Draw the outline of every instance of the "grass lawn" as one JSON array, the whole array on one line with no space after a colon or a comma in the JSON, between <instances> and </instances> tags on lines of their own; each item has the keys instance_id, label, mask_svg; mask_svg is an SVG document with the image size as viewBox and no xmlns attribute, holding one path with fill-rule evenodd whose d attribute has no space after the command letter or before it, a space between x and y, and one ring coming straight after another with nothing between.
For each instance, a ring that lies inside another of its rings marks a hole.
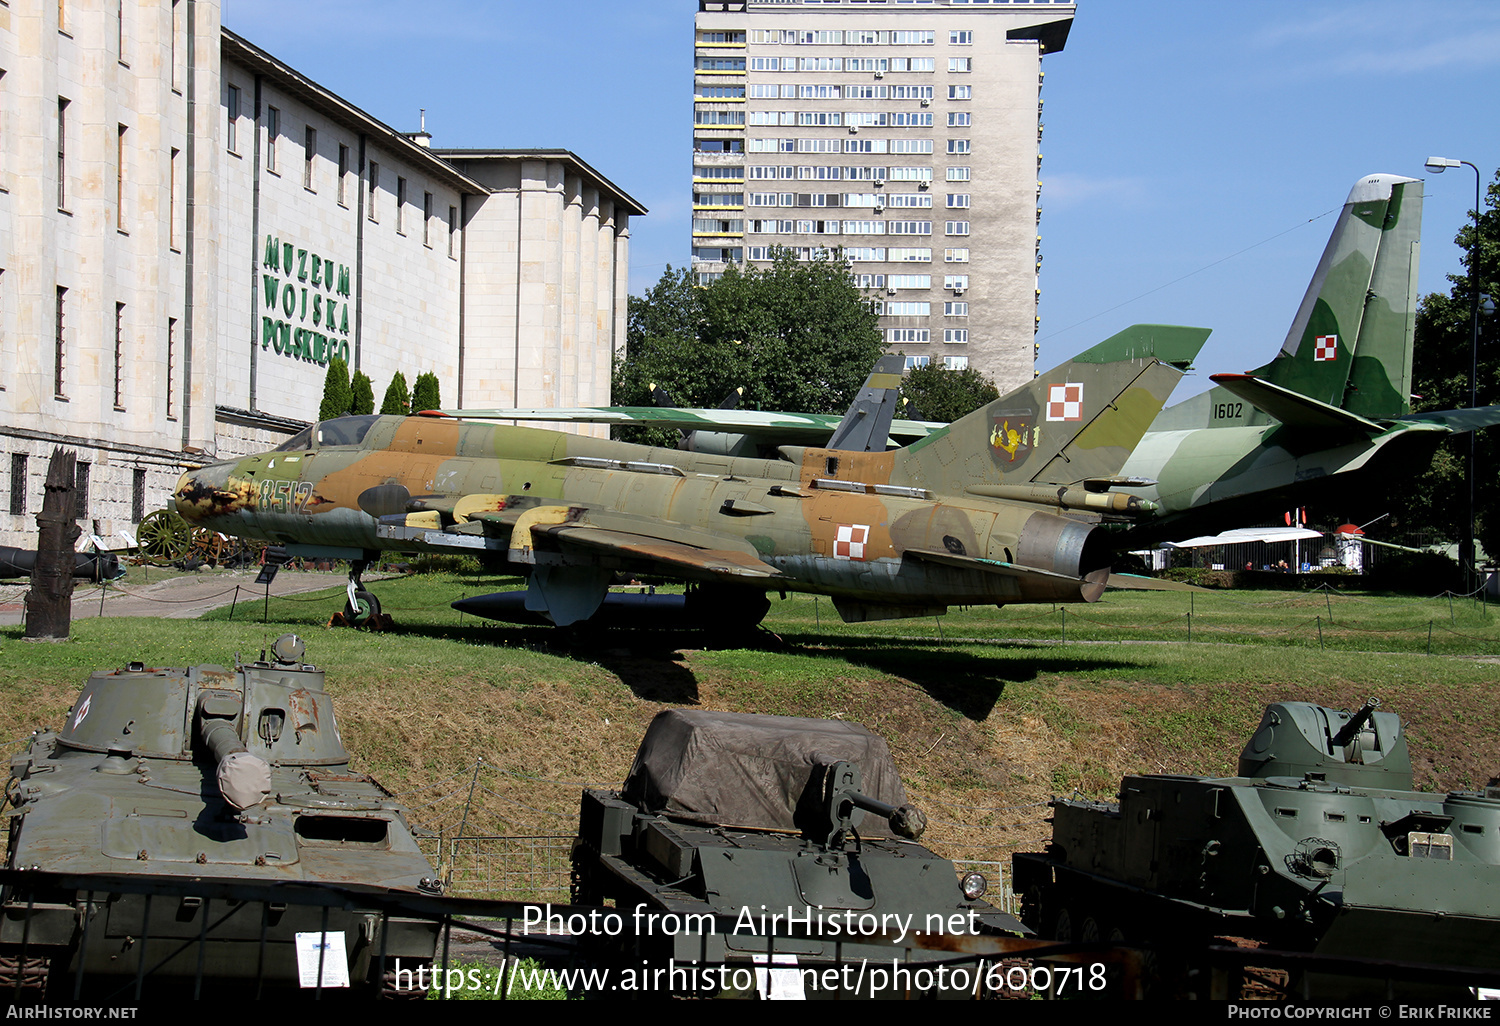
<instances>
[{"instance_id":1,"label":"grass lawn","mask_svg":"<svg viewBox=\"0 0 1500 1026\"><path fill-rule=\"evenodd\" d=\"M660 708L683 706L850 719L888 738L912 796L932 818L928 842L949 857L998 861L1047 837L1045 800L1053 793L1111 795L1128 772L1229 773L1267 701L1298 698L1351 708L1372 695L1407 720L1419 786L1441 790L1481 787L1500 764L1500 663L1500 616L1482 605L1354 593L1257 592L1112 592L1093 606L955 610L944 618L845 625L827 600L798 595L774 601L763 631L745 648L705 648L702 637L679 633L570 639L561 632L478 621L448 608L452 600L516 585L515 580L427 573L380 582L373 587L399 626L384 635L323 626L342 602L342 588L271 600L265 625L259 599L194 620L109 617L77 621L70 642L25 643L20 628L0 628L0 741L20 741L36 726L58 726L87 673L138 659L161 667L254 658L276 635L292 629L306 637L309 660L327 668L344 741L361 767L404 796L426 824L451 834L467 812L468 830L510 835L571 835L581 783L615 784L625 775L647 722Z\"/></svg>"}]
</instances>

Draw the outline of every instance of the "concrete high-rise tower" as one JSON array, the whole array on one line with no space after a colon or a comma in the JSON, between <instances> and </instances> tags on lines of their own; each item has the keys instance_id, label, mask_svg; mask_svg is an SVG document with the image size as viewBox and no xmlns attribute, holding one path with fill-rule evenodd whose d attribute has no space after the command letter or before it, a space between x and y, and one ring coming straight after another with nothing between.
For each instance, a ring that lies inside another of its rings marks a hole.
<instances>
[{"instance_id":1,"label":"concrete high-rise tower","mask_svg":"<svg viewBox=\"0 0 1500 1026\"><path fill-rule=\"evenodd\" d=\"M700 0L695 29L693 266L700 276L716 276L730 261L761 262L779 245L804 255L841 246L861 285L883 304L881 323L890 351L906 353L909 365L932 361L956 368L970 366L993 378L1003 391L1033 378L1038 288L1043 55L1062 50L1074 15L1073 3L936 0Z\"/></svg>"}]
</instances>

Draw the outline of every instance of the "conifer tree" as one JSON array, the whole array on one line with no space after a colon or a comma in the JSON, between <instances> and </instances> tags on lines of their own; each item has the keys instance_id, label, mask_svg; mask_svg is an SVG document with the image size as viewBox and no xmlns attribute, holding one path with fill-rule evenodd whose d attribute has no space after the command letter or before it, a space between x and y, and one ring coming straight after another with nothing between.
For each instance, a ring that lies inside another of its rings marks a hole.
<instances>
[{"instance_id":1,"label":"conifer tree","mask_svg":"<svg viewBox=\"0 0 1500 1026\"><path fill-rule=\"evenodd\" d=\"M410 410L410 393L404 375L398 371L394 376L385 394L380 411L381 415L407 415Z\"/></svg>"}]
</instances>

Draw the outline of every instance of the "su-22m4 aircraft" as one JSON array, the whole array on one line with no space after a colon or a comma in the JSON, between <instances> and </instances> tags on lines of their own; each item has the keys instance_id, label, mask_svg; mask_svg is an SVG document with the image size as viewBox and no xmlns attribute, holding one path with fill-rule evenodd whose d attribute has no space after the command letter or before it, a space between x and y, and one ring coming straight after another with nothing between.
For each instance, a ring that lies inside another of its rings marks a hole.
<instances>
[{"instance_id":1,"label":"su-22m4 aircraft","mask_svg":"<svg viewBox=\"0 0 1500 1026\"><path fill-rule=\"evenodd\" d=\"M322 421L273 451L189 471L178 482L175 505L189 521L222 532L286 545L289 553L351 559L350 606L355 613L374 599L360 585L359 572L382 551L425 551L498 556L529 579L523 602L526 614L562 626L587 621L600 611L617 570L691 582L685 617L691 623L751 626L768 610L767 592L792 590L829 595L846 621L938 614L951 605L1095 601L1108 582L1112 547L1095 525L1103 519L1128 519L1151 504L1111 489L1116 473L1210 333L1206 329L1136 325L1002 398L905 448L875 453L784 445L780 459L715 456L441 416L364 416Z\"/></svg>"}]
</instances>

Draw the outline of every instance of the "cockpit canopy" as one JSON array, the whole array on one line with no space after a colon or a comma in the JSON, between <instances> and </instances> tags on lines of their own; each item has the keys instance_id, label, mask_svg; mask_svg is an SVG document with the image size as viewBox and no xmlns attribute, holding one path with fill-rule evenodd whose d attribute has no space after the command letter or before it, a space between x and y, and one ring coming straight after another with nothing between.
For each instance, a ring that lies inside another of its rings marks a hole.
<instances>
[{"instance_id":1,"label":"cockpit canopy","mask_svg":"<svg viewBox=\"0 0 1500 1026\"><path fill-rule=\"evenodd\" d=\"M295 452L334 446L355 445L360 443L368 432L380 418L378 414L341 417L318 422L279 445L273 451Z\"/></svg>"}]
</instances>

